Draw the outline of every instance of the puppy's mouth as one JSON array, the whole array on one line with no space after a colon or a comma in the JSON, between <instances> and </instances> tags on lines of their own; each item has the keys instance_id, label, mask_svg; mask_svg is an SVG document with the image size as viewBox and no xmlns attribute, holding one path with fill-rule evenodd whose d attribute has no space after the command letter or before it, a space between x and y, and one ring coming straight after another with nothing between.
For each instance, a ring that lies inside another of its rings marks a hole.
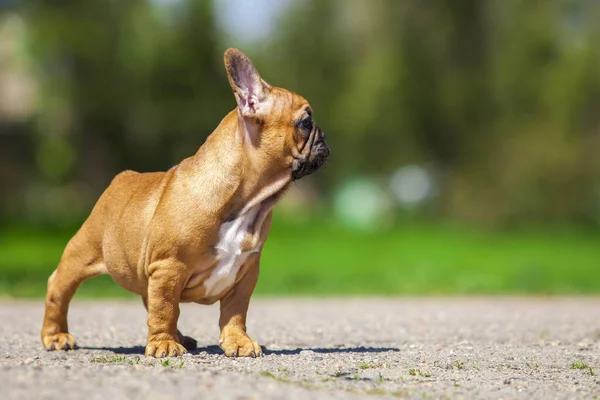
<instances>
[{"instance_id":1,"label":"puppy's mouth","mask_svg":"<svg viewBox=\"0 0 600 400\"><path fill-rule=\"evenodd\" d=\"M325 140L325 136L321 129L317 127L316 134L314 134L308 150L308 154L295 158L292 169L292 179L297 180L313 173L320 169L327 159L330 152L329 148Z\"/></svg>"}]
</instances>

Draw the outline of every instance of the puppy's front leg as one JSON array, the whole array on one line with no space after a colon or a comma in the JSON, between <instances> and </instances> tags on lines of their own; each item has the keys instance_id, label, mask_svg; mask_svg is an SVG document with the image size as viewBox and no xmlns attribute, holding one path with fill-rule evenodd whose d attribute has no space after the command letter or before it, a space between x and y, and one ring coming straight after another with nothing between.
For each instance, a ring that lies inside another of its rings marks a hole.
<instances>
[{"instance_id":1,"label":"puppy's front leg","mask_svg":"<svg viewBox=\"0 0 600 400\"><path fill-rule=\"evenodd\" d=\"M251 357L256 357L262 355L261 347L248 336L246 332L246 316L250 299L257 282L259 267L259 254L253 254L247 262L247 271L240 281L234 287L220 302L220 315L219 324L221 331L219 345L228 357L244 356Z\"/></svg>"},{"instance_id":2,"label":"puppy's front leg","mask_svg":"<svg viewBox=\"0 0 600 400\"><path fill-rule=\"evenodd\" d=\"M180 277L184 275L181 272L184 267L175 262L165 260L151 265L149 269L150 273L147 303L148 307L148 341L145 352L146 356L162 357L183 355L186 351L178 341L177 323L180 311L179 302L182 285Z\"/></svg>"}]
</instances>

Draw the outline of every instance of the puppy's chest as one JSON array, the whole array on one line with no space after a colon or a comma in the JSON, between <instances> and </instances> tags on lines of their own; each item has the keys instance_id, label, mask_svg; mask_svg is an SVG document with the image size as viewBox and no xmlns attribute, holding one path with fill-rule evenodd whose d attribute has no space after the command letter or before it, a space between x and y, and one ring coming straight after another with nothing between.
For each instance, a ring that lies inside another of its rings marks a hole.
<instances>
[{"instance_id":1,"label":"puppy's chest","mask_svg":"<svg viewBox=\"0 0 600 400\"><path fill-rule=\"evenodd\" d=\"M215 246L217 264L209 276L204 282L205 292L207 297L216 295L233 285L235 281L240 268L250 255L258 251L260 247L260 227L258 227L259 211L260 207L255 207L244 214L231 221L226 222L222 224L219 230L219 239Z\"/></svg>"}]
</instances>

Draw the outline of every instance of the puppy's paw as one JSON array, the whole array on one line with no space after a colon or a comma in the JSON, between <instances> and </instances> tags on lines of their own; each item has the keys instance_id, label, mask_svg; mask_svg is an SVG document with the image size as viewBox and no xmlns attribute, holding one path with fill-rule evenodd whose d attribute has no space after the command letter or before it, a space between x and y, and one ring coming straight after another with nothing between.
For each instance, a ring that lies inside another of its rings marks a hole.
<instances>
[{"instance_id":1,"label":"puppy's paw","mask_svg":"<svg viewBox=\"0 0 600 400\"><path fill-rule=\"evenodd\" d=\"M59 334L47 335L43 336L42 339L43 344L46 350L52 351L55 350L70 350L76 348L76 340L71 334L67 333L57 333Z\"/></svg>"},{"instance_id":2,"label":"puppy's paw","mask_svg":"<svg viewBox=\"0 0 600 400\"><path fill-rule=\"evenodd\" d=\"M145 356L150 357L155 357L159 358L168 357L174 357L182 355L186 353L186 349L180 344L174 340L156 340L154 341L149 341L146 347L145 352Z\"/></svg>"},{"instance_id":3,"label":"puppy's paw","mask_svg":"<svg viewBox=\"0 0 600 400\"><path fill-rule=\"evenodd\" d=\"M236 333L231 333L228 335L222 335L219 342L220 347L228 357L258 357L262 356L262 348L255 342L244 332L238 332Z\"/></svg>"}]
</instances>

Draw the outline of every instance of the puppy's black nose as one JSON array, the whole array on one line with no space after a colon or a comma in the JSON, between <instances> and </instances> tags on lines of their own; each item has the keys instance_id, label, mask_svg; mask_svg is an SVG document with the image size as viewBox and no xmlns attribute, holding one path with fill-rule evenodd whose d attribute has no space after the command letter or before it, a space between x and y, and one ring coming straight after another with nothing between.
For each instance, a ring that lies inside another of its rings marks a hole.
<instances>
[{"instance_id":1,"label":"puppy's black nose","mask_svg":"<svg viewBox=\"0 0 600 400\"><path fill-rule=\"evenodd\" d=\"M318 143L318 151L322 156L327 157L328 157L330 153L330 149L325 140L320 140Z\"/></svg>"}]
</instances>

